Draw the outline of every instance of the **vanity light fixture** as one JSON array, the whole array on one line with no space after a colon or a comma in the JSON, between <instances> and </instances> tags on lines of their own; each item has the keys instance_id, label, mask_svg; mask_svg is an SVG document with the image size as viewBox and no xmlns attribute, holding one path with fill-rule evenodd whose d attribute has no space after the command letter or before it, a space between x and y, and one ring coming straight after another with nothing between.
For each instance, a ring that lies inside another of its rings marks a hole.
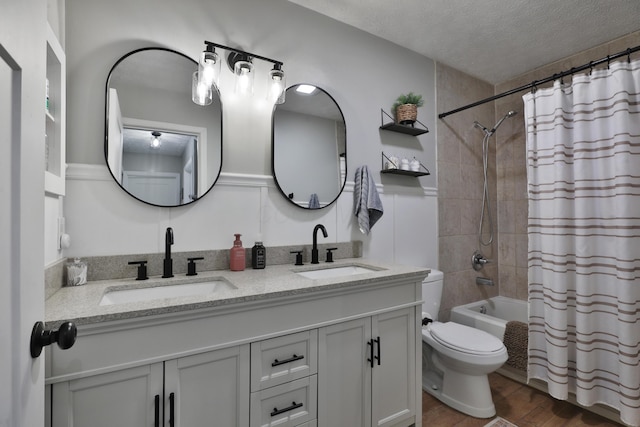
<instances>
[{"instance_id":1,"label":"vanity light fixture","mask_svg":"<svg viewBox=\"0 0 640 427\"><path fill-rule=\"evenodd\" d=\"M151 137L150 147L153 149L155 149L159 147L161 143L160 139L161 133L157 131L153 131L152 133L151 131L152 139Z\"/></svg>"},{"instance_id":2,"label":"vanity light fixture","mask_svg":"<svg viewBox=\"0 0 640 427\"><path fill-rule=\"evenodd\" d=\"M193 75L192 92L192 101L199 105L210 105L209 94L212 99L213 89L219 92L220 56L215 51L215 47L229 51L227 62L235 77L235 92L240 95L249 95L253 93L254 72L253 58L273 63L273 69L268 73L267 99L277 104L285 103L286 84L284 71L282 69L283 63L272 59L208 41L204 41L206 48L201 54L197 72Z\"/></svg>"}]
</instances>

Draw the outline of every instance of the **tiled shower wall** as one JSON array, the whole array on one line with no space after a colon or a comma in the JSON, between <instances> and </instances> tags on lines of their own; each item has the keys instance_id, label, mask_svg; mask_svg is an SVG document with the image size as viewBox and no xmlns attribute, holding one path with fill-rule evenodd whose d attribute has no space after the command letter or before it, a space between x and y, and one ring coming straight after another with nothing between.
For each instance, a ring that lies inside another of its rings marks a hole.
<instances>
[{"instance_id":1,"label":"tiled shower wall","mask_svg":"<svg viewBox=\"0 0 640 427\"><path fill-rule=\"evenodd\" d=\"M472 269L471 260L474 250L479 249L478 232L483 190L482 144L483 132L474 126L474 120L491 129L495 122L493 102L449 116L438 121L437 147L439 224L439 267L444 273L444 288L439 320L448 320L451 307L475 301L498 294L498 267L496 263L490 264L478 273ZM494 95L494 86L442 64L436 64L437 96L437 112L441 113ZM489 190L495 231L494 244L480 249L486 258L497 260L498 249L495 154L495 141L490 143L489 166ZM488 277L495 282L495 286L475 285L476 276ZM485 240L488 239L488 227L485 223Z\"/></svg>"},{"instance_id":2,"label":"tiled shower wall","mask_svg":"<svg viewBox=\"0 0 640 427\"><path fill-rule=\"evenodd\" d=\"M496 107L496 117L500 117L510 110L517 110L520 114L503 125L496 134L496 148L498 215L499 242L498 251L499 263L500 295L522 299L527 299L527 244L527 208L526 145L524 126L522 92L495 101ZM494 93L498 94L527 84L537 79L542 79L552 75L622 51L640 44L640 30L613 41L579 53L522 75L515 79L496 85ZM632 55L633 59L640 58L638 53ZM571 78L565 78L566 83Z\"/></svg>"}]
</instances>

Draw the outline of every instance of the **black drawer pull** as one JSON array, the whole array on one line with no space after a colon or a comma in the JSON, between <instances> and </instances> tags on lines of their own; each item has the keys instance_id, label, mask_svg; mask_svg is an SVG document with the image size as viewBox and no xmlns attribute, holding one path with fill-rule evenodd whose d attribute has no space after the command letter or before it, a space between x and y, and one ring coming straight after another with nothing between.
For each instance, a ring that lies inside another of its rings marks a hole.
<instances>
[{"instance_id":1,"label":"black drawer pull","mask_svg":"<svg viewBox=\"0 0 640 427\"><path fill-rule=\"evenodd\" d=\"M373 341L372 339L368 341L367 344L369 346L370 354L370 358L367 358L367 362L370 362L372 369L374 366L374 354Z\"/></svg>"},{"instance_id":2,"label":"black drawer pull","mask_svg":"<svg viewBox=\"0 0 640 427\"><path fill-rule=\"evenodd\" d=\"M154 413L154 426L156 427L160 427L160 397L159 395L155 395L155 399L154 406L155 404Z\"/></svg>"},{"instance_id":3,"label":"black drawer pull","mask_svg":"<svg viewBox=\"0 0 640 427\"><path fill-rule=\"evenodd\" d=\"M171 392L169 397L170 403L169 427L174 427L175 423L175 412L174 414L175 406L175 394Z\"/></svg>"},{"instance_id":4,"label":"black drawer pull","mask_svg":"<svg viewBox=\"0 0 640 427\"><path fill-rule=\"evenodd\" d=\"M278 410L276 407L270 414L272 418L273 417L293 410L299 408L303 406L303 403L297 403L293 401L291 406L288 407L283 409Z\"/></svg>"},{"instance_id":5,"label":"black drawer pull","mask_svg":"<svg viewBox=\"0 0 640 427\"><path fill-rule=\"evenodd\" d=\"M379 365L381 364L380 347L381 347L380 342L380 337L377 337L374 341L377 345L377 356L373 357L377 360L377 364Z\"/></svg>"},{"instance_id":6,"label":"black drawer pull","mask_svg":"<svg viewBox=\"0 0 640 427\"><path fill-rule=\"evenodd\" d=\"M304 355L297 356L299 355L294 354L291 358L284 360L280 361L276 358L272 363L272 367L274 367L285 364L304 359Z\"/></svg>"}]
</instances>

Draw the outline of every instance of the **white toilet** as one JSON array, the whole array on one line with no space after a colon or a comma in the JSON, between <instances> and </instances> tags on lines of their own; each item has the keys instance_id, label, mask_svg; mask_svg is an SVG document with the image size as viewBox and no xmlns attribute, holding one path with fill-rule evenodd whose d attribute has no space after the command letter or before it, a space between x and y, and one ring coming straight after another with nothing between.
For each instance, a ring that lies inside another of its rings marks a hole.
<instances>
[{"instance_id":1,"label":"white toilet","mask_svg":"<svg viewBox=\"0 0 640 427\"><path fill-rule=\"evenodd\" d=\"M422 285L423 310L422 317L434 320L422 327L422 385L423 389L451 407L473 417L484 418L493 417L496 413L492 398L487 375L500 367L508 358L507 350L502 342L496 337L486 332L467 326L451 322L442 323L437 321L438 311L440 306L443 287L443 272L433 269Z\"/></svg>"}]
</instances>

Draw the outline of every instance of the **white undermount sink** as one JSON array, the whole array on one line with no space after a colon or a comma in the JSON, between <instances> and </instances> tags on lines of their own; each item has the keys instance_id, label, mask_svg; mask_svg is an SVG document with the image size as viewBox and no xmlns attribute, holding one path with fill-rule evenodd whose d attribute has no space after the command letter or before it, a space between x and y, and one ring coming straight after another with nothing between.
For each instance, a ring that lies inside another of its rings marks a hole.
<instances>
[{"instance_id":1,"label":"white undermount sink","mask_svg":"<svg viewBox=\"0 0 640 427\"><path fill-rule=\"evenodd\" d=\"M378 269L356 265L347 265L327 268L320 268L313 270L297 271L296 274L312 279L320 279L342 277L355 275L379 271Z\"/></svg>"},{"instance_id":2,"label":"white undermount sink","mask_svg":"<svg viewBox=\"0 0 640 427\"><path fill-rule=\"evenodd\" d=\"M140 288L131 288L107 290L103 295L99 304L100 306L136 302L140 302L160 299L193 296L202 296L214 294L221 291L236 289L236 287L222 279L214 279L200 282L168 285L159 284L156 286L151 286Z\"/></svg>"}]
</instances>

